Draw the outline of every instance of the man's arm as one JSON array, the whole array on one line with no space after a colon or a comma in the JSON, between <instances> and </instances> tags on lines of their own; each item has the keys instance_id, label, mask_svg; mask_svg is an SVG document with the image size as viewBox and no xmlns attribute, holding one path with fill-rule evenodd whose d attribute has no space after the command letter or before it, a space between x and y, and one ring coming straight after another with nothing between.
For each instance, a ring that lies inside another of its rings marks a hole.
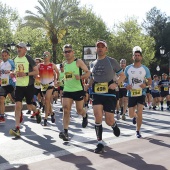
<instances>
[{"instance_id":1,"label":"man's arm","mask_svg":"<svg viewBox=\"0 0 170 170\"><path fill-rule=\"evenodd\" d=\"M90 76L90 72L84 62L80 59L78 59L77 62L77 66L83 70L84 72L84 74L80 76L76 75L75 74L76 79L88 79Z\"/></svg>"}]
</instances>

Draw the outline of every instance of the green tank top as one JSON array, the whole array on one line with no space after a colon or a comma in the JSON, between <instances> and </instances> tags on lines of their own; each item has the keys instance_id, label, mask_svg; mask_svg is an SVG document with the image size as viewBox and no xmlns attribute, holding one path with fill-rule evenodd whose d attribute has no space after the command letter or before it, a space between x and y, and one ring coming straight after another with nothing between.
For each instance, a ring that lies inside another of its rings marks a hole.
<instances>
[{"instance_id":1,"label":"green tank top","mask_svg":"<svg viewBox=\"0 0 170 170\"><path fill-rule=\"evenodd\" d=\"M15 72L21 72L28 73L29 71L29 63L26 57L25 56L23 57L18 57L18 56L14 59L15 65ZM28 86L29 82L29 76L26 76L22 77L16 77L16 86Z\"/></svg>"},{"instance_id":2,"label":"green tank top","mask_svg":"<svg viewBox=\"0 0 170 170\"><path fill-rule=\"evenodd\" d=\"M64 87L63 91L68 92L74 92L83 90L82 80L81 82L81 80L77 80L75 79L75 75L81 75L82 73L82 69L78 67L77 67L76 63L77 59L76 59L71 63L69 64L65 63L64 68Z\"/></svg>"}]
</instances>

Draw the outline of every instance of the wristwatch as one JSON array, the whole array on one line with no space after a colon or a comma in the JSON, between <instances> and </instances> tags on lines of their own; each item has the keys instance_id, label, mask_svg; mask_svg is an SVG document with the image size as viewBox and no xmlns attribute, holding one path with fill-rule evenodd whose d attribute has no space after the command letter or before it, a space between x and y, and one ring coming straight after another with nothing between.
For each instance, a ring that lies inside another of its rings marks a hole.
<instances>
[{"instance_id":1,"label":"wristwatch","mask_svg":"<svg viewBox=\"0 0 170 170\"><path fill-rule=\"evenodd\" d=\"M28 75L29 77L28 73L29 72L25 73L27 77Z\"/></svg>"}]
</instances>

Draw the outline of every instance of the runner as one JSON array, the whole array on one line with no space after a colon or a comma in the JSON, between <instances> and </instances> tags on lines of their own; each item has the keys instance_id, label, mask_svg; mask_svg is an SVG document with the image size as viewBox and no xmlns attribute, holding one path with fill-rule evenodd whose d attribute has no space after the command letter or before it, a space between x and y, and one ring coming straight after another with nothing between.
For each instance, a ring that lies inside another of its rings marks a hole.
<instances>
[{"instance_id":1,"label":"runner","mask_svg":"<svg viewBox=\"0 0 170 170\"><path fill-rule=\"evenodd\" d=\"M121 110L122 120L126 120L126 116L125 116L127 108L128 103L127 90L125 86L124 87L125 82L121 82L121 84L119 86L119 99ZM126 61L125 59L121 59L120 62L120 66L123 70L124 72L126 65Z\"/></svg>"},{"instance_id":2,"label":"runner","mask_svg":"<svg viewBox=\"0 0 170 170\"><path fill-rule=\"evenodd\" d=\"M0 77L1 81L0 92L0 123L5 123L5 116L4 118L5 106L4 104L5 102L6 97L9 93L14 99L14 96L10 94L13 94L15 86L15 78L12 79L10 76L10 73L14 71L15 67L14 61L8 58L10 58L10 54L8 50L9 49L4 49L1 51L2 61L0 64Z\"/></svg>"},{"instance_id":3,"label":"runner","mask_svg":"<svg viewBox=\"0 0 170 170\"><path fill-rule=\"evenodd\" d=\"M156 106L160 107L159 106L160 98L160 92L158 84L159 84L158 76L156 75L154 75L153 78L151 86L151 94L153 98L153 103L152 104L153 106L153 110L156 110Z\"/></svg>"},{"instance_id":4,"label":"runner","mask_svg":"<svg viewBox=\"0 0 170 170\"><path fill-rule=\"evenodd\" d=\"M37 123L40 123L41 121L40 111L36 109L36 108L32 103L32 99L34 95L34 80L33 76L39 75L38 74L38 70L34 60L27 54L27 46L22 42L21 42L16 45L17 49L18 56L14 59L15 67L16 82L15 97L15 127L14 129L10 129L9 134L15 136L20 136L20 125L22 118L22 113L21 115L22 107L22 102L25 96L28 110L31 110L36 113ZM13 74L12 72L11 76Z\"/></svg>"},{"instance_id":5,"label":"runner","mask_svg":"<svg viewBox=\"0 0 170 170\"><path fill-rule=\"evenodd\" d=\"M149 69L146 66L142 65L142 50L139 46L135 46L133 49L133 57L134 63L126 67L125 72L125 74L127 78L127 85L126 87L128 91L128 97L129 117L132 118L133 118L133 124L136 124L137 122L136 131L136 136L137 138L141 138L140 130L142 123L142 113L145 102L146 92L146 87L147 85L151 85L152 81ZM146 79L148 80L147 84L145 80ZM136 113L135 114L135 109L137 109Z\"/></svg>"},{"instance_id":6,"label":"runner","mask_svg":"<svg viewBox=\"0 0 170 170\"><path fill-rule=\"evenodd\" d=\"M59 89L59 95L61 103L61 105L62 107L62 97L64 85L64 69L63 64L60 64L60 75L59 80L60 84ZM63 109L61 106L60 110L60 112L63 112Z\"/></svg>"},{"instance_id":7,"label":"runner","mask_svg":"<svg viewBox=\"0 0 170 170\"><path fill-rule=\"evenodd\" d=\"M160 94L161 98L160 99L161 107L161 111L165 110L164 109L163 106L164 98L166 98L167 108L167 110L170 110L170 101L169 88L170 84L169 86L169 79L167 79L167 75L168 74L164 73L162 75L162 80L160 81L158 85L160 89Z\"/></svg>"},{"instance_id":8,"label":"runner","mask_svg":"<svg viewBox=\"0 0 170 170\"><path fill-rule=\"evenodd\" d=\"M82 126L84 128L87 126L88 122L88 116L84 109L83 108L84 100L83 102L84 96L84 92L83 88L82 79L86 79L90 76L90 72L84 62L80 59L75 58L73 49L71 45L70 44L66 44L63 48L63 51L66 61L64 64L64 86L62 98L63 106L63 130L64 131L60 132L59 137L65 141L68 141L69 139L68 133L68 129L70 121L70 114L71 108L73 101L75 101L77 113L83 117ZM84 74L82 74L82 71L84 71Z\"/></svg>"},{"instance_id":9,"label":"runner","mask_svg":"<svg viewBox=\"0 0 170 170\"><path fill-rule=\"evenodd\" d=\"M92 69L92 76L89 85L93 84L92 85L93 110L95 118L95 128L97 139L98 142L97 147L94 151L96 153L102 153L104 149L104 143L102 140L102 135L103 129L102 125L103 113L105 114L105 121L107 125L112 127L114 135L117 137L120 135L120 130L114 118L115 109L117 101L116 96L116 92L115 90L121 82L123 82L125 78L125 76L118 62L113 58L107 56L106 54L108 50L107 45L107 44L104 40L100 40L96 42L96 49L98 57L97 58L91 65ZM115 77L116 73L118 77L116 82L114 81Z\"/></svg>"},{"instance_id":10,"label":"runner","mask_svg":"<svg viewBox=\"0 0 170 170\"><path fill-rule=\"evenodd\" d=\"M53 123L55 122L54 113L52 111L51 101L52 93L55 85L56 87L57 83L57 79L59 78L59 72L55 64L50 62L51 56L50 52L46 51L43 54L43 56L44 62L38 65L39 75L40 75L41 87L41 91L42 91L45 104L45 111L44 126L47 126L47 119L50 114L51 116L51 122Z\"/></svg>"}]
</instances>

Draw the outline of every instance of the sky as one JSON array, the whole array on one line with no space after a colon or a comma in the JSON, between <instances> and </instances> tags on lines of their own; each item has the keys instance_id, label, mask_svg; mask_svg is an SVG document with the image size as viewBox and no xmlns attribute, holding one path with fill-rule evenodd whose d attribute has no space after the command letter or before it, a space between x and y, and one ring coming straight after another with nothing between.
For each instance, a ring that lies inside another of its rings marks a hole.
<instances>
[{"instance_id":1,"label":"sky","mask_svg":"<svg viewBox=\"0 0 170 170\"><path fill-rule=\"evenodd\" d=\"M110 29L116 24L120 22L124 22L126 18L131 17L136 17L139 23L141 23L145 18L148 11L155 6L162 12L165 12L169 17L170 15L170 0L80 0L81 4L83 5L87 5L87 7L92 7L93 11L96 15L101 17L106 24ZM16 9L19 13L21 17L25 15L25 10L29 10L34 12L37 11L33 8L38 4L38 0L0 0L3 4L6 4L11 7Z\"/></svg>"}]
</instances>

